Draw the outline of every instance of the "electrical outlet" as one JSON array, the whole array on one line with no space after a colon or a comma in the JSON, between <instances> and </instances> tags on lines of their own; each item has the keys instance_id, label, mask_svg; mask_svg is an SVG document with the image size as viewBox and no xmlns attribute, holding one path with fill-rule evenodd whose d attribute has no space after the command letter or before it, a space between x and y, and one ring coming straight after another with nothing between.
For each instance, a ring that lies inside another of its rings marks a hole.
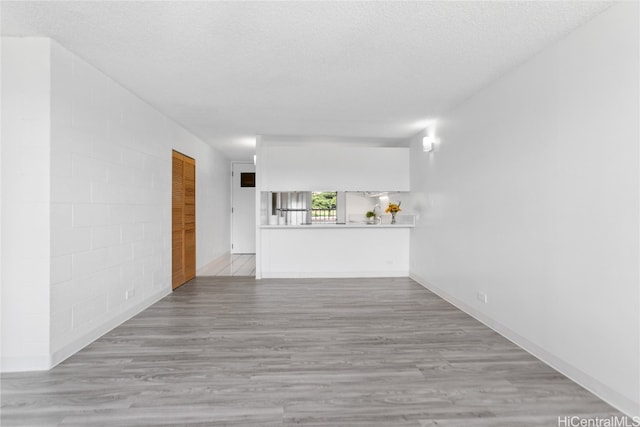
<instances>
[{"instance_id":1,"label":"electrical outlet","mask_svg":"<svg viewBox=\"0 0 640 427\"><path fill-rule=\"evenodd\" d=\"M130 289L125 292L125 299L128 300L135 296L135 289Z\"/></svg>"},{"instance_id":2,"label":"electrical outlet","mask_svg":"<svg viewBox=\"0 0 640 427\"><path fill-rule=\"evenodd\" d=\"M477 294L477 299L482 302L482 303L487 304L488 300L487 295L486 293L482 291L478 291Z\"/></svg>"}]
</instances>

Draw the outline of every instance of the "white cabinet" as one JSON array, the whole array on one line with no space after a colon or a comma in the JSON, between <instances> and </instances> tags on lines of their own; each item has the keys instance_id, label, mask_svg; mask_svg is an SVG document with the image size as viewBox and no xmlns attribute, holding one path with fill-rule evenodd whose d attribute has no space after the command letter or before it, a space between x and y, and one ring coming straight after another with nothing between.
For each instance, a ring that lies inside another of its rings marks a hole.
<instances>
[{"instance_id":1,"label":"white cabinet","mask_svg":"<svg viewBox=\"0 0 640 427\"><path fill-rule=\"evenodd\" d=\"M261 167L260 187L262 191L364 191L368 190L385 191L409 191L409 149L402 147L347 147L333 146L329 149L321 146L270 146L265 144L261 148L259 156Z\"/></svg>"}]
</instances>

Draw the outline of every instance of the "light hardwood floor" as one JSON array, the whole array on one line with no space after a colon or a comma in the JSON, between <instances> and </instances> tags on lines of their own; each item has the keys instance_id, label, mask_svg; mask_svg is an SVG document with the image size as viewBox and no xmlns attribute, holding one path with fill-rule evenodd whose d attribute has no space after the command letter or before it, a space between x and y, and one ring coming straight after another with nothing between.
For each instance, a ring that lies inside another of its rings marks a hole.
<instances>
[{"instance_id":1,"label":"light hardwood floor","mask_svg":"<svg viewBox=\"0 0 640 427\"><path fill-rule=\"evenodd\" d=\"M256 254L227 254L221 257L220 257L198 270L197 275L200 276L255 276Z\"/></svg>"},{"instance_id":2,"label":"light hardwood floor","mask_svg":"<svg viewBox=\"0 0 640 427\"><path fill-rule=\"evenodd\" d=\"M2 426L270 426L295 425L318 426L557 426L557 416L603 417L620 414L593 395L409 279L311 279L265 280L231 277L197 278L48 372L2 374Z\"/></svg>"}]
</instances>

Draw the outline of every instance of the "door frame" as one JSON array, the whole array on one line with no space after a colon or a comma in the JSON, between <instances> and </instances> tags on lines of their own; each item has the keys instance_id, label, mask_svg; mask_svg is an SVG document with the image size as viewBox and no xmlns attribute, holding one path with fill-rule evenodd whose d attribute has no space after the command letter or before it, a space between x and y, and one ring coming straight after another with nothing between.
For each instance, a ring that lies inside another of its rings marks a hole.
<instances>
[{"instance_id":1,"label":"door frame","mask_svg":"<svg viewBox=\"0 0 640 427\"><path fill-rule=\"evenodd\" d=\"M234 214L233 210L234 204L234 165L239 164L253 165L255 171L255 163L251 161L231 161L230 173L231 177L230 184L230 201L231 209L229 210L230 220L230 233L229 254L233 254L234 234L233 236L234 224ZM257 184L257 178L256 178L256 182L255 191L257 192L258 187ZM256 172L256 177L258 176ZM257 246L256 251L257 253Z\"/></svg>"}]
</instances>

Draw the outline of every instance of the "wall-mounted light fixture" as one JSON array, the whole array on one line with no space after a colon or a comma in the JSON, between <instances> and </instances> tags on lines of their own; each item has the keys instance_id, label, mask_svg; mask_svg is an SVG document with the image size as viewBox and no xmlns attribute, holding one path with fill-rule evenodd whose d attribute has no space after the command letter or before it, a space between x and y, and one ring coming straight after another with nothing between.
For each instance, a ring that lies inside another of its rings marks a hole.
<instances>
[{"instance_id":1,"label":"wall-mounted light fixture","mask_svg":"<svg viewBox=\"0 0 640 427\"><path fill-rule=\"evenodd\" d=\"M424 152L431 152L433 149L436 141L434 137L430 136L425 136L422 141L423 149Z\"/></svg>"},{"instance_id":2,"label":"wall-mounted light fixture","mask_svg":"<svg viewBox=\"0 0 640 427\"><path fill-rule=\"evenodd\" d=\"M257 155L253 155L253 164L256 165L257 159Z\"/></svg>"}]
</instances>

